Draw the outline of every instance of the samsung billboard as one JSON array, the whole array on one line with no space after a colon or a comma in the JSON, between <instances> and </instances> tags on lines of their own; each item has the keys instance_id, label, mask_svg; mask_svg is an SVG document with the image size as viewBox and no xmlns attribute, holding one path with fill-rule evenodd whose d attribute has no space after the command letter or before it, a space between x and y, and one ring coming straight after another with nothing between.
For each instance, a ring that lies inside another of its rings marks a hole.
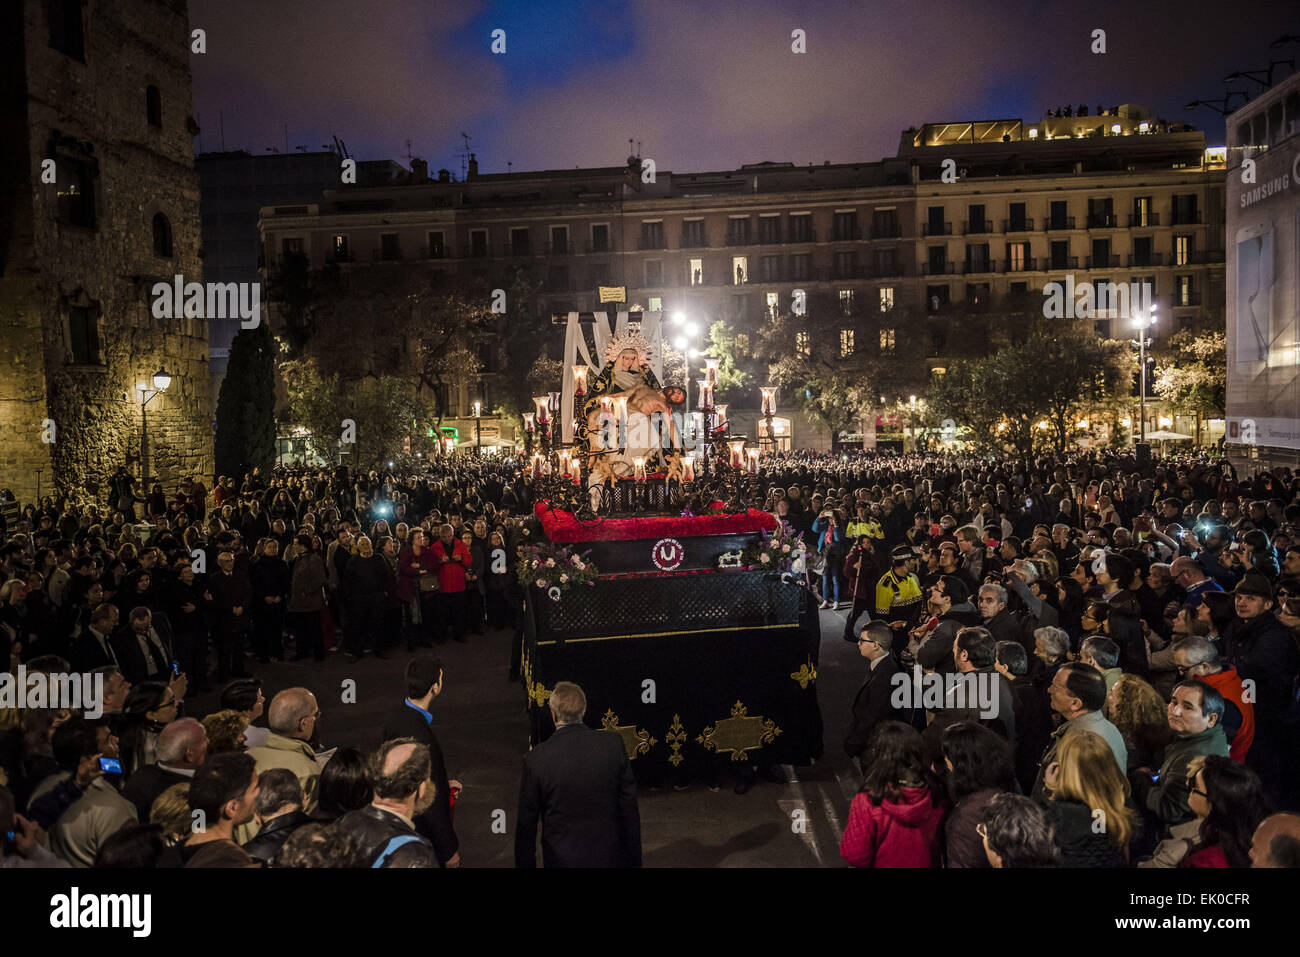
<instances>
[{"instance_id":1,"label":"samsung billboard","mask_svg":"<svg viewBox=\"0 0 1300 957\"><path fill-rule=\"evenodd\" d=\"M1297 305L1297 279L1300 269L1300 76L1292 76L1228 117L1229 167L1227 178L1227 424L1226 441L1230 444L1300 451L1300 312Z\"/></svg>"}]
</instances>

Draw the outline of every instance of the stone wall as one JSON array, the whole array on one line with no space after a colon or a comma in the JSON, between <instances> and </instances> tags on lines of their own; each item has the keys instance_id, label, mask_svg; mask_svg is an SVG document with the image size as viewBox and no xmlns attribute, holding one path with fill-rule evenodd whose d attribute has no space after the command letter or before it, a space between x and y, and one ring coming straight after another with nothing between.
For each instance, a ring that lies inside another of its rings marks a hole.
<instances>
[{"instance_id":1,"label":"stone wall","mask_svg":"<svg viewBox=\"0 0 1300 957\"><path fill-rule=\"evenodd\" d=\"M123 0L85 5L85 63L48 46L47 3L24 0L23 13L26 101L26 159L32 204L15 231L0 288L0 330L5 336L0 396L17 398L0 402L0 482L27 496L35 491L34 469L51 460L59 486L98 485L122 463L141 476L141 391L161 364L173 377L169 390L148 402L149 474L170 492L182 477L212 473L212 400L209 383L206 319L154 319L151 309L151 286L179 274L187 281L201 281L198 182L193 160L187 7L178 0ZM40 183L41 162L50 154L53 131L62 138L55 160L80 152L97 162L95 229L59 222L59 184ZM74 306L98 313L99 361L75 364L68 319ZM171 226L172 256L155 254L153 224L155 213L163 213ZM146 87L160 89L161 127L149 124L146 110ZM47 417L55 422L57 440L51 447L40 443L40 422Z\"/></svg>"}]
</instances>

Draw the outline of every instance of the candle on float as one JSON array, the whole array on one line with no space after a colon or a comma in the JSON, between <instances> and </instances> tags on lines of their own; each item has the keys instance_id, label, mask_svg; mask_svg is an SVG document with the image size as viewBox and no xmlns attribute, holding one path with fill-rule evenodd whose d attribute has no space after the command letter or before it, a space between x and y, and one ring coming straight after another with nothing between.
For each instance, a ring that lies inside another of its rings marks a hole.
<instances>
[{"instance_id":1,"label":"candle on float","mask_svg":"<svg viewBox=\"0 0 1300 957\"><path fill-rule=\"evenodd\" d=\"M750 473L757 475L759 459L759 449L755 448L748 449L748 469Z\"/></svg>"},{"instance_id":2,"label":"candle on float","mask_svg":"<svg viewBox=\"0 0 1300 957\"><path fill-rule=\"evenodd\" d=\"M570 473L570 458L568 452L560 452L560 474L567 477Z\"/></svg>"},{"instance_id":3,"label":"candle on float","mask_svg":"<svg viewBox=\"0 0 1300 957\"><path fill-rule=\"evenodd\" d=\"M574 383L574 391L577 396L585 396L586 392L588 367L584 364L575 364L573 367Z\"/></svg>"},{"instance_id":4,"label":"candle on float","mask_svg":"<svg viewBox=\"0 0 1300 957\"><path fill-rule=\"evenodd\" d=\"M704 412L692 412L692 424L693 434L696 440L703 436L705 427Z\"/></svg>"},{"instance_id":5,"label":"candle on float","mask_svg":"<svg viewBox=\"0 0 1300 957\"><path fill-rule=\"evenodd\" d=\"M634 459L634 479L643 482L646 478L645 459L639 457Z\"/></svg>"},{"instance_id":6,"label":"candle on float","mask_svg":"<svg viewBox=\"0 0 1300 957\"><path fill-rule=\"evenodd\" d=\"M776 387L761 387L760 390L762 398L762 415L769 416L775 415L776 409L775 396L776 398Z\"/></svg>"},{"instance_id":7,"label":"candle on float","mask_svg":"<svg viewBox=\"0 0 1300 957\"><path fill-rule=\"evenodd\" d=\"M536 408L536 421L538 425L543 425L547 424L549 417L548 413L549 399L549 395L538 396L533 398Z\"/></svg>"},{"instance_id":8,"label":"candle on float","mask_svg":"<svg viewBox=\"0 0 1300 957\"><path fill-rule=\"evenodd\" d=\"M718 382L720 360L712 357L705 357L705 377L710 385L714 385Z\"/></svg>"},{"instance_id":9,"label":"candle on float","mask_svg":"<svg viewBox=\"0 0 1300 957\"><path fill-rule=\"evenodd\" d=\"M541 467L544 457L539 453L535 453L532 457L532 473L535 478L541 474Z\"/></svg>"},{"instance_id":10,"label":"candle on float","mask_svg":"<svg viewBox=\"0 0 1300 957\"><path fill-rule=\"evenodd\" d=\"M557 391L549 393L548 400L548 412L551 416L558 415L562 409L561 397L561 393Z\"/></svg>"},{"instance_id":11,"label":"candle on float","mask_svg":"<svg viewBox=\"0 0 1300 957\"><path fill-rule=\"evenodd\" d=\"M534 432L536 427L535 422L535 413L531 412L523 413L523 420L525 431L529 433Z\"/></svg>"},{"instance_id":12,"label":"candle on float","mask_svg":"<svg viewBox=\"0 0 1300 957\"><path fill-rule=\"evenodd\" d=\"M628 397L624 395L613 396L614 405L618 423L625 423L627 416L627 409Z\"/></svg>"},{"instance_id":13,"label":"candle on float","mask_svg":"<svg viewBox=\"0 0 1300 957\"><path fill-rule=\"evenodd\" d=\"M730 466L737 468L744 468L744 440L732 440L729 444L731 454L730 459Z\"/></svg>"},{"instance_id":14,"label":"candle on float","mask_svg":"<svg viewBox=\"0 0 1300 957\"><path fill-rule=\"evenodd\" d=\"M576 457L572 461L572 481L575 486L581 486L581 459Z\"/></svg>"},{"instance_id":15,"label":"candle on float","mask_svg":"<svg viewBox=\"0 0 1300 957\"><path fill-rule=\"evenodd\" d=\"M715 410L716 415L715 428L721 428L725 426L727 422L727 404L719 404Z\"/></svg>"},{"instance_id":16,"label":"candle on float","mask_svg":"<svg viewBox=\"0 0 1300 957\"><path fill-rule=\"evenodd\" d=\"M713 405L713 384L706 379L700 379L696 381L699 388L699 407L702 409L710 409Z\"/></svg>"},{"instance_id":17,"label":"candle on float","mask_svg":"<svg viewBox=\"0 0 1300 957\"><path fill-rule=\"evenodd\" d=\"M694 465L692 457L687 457L683 459L681 479L682 482L690 482L694 481Z\"/></svg>"}]
</instances>

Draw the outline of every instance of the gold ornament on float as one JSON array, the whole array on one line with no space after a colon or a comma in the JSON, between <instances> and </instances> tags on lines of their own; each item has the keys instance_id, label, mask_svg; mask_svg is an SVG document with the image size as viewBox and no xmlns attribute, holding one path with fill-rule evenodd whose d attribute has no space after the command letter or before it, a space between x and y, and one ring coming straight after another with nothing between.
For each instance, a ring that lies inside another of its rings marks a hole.
<instances>
[{"instance_id":1,"label":"gold ornament on float","mask_svg":"<svg viewBox=\"0 0 1300 957\"><path fill-rule=\"evenodd\" d=\"M732 707L731 716L717 722L715 726L706 728L696 740L708 749L721 753L730 752L732 761L744 761L746 752L760 749L764 744L772 742L782 731L772 720L757 716L748 716L746 707L738 700Z\"/></svg>"}]
</instances>

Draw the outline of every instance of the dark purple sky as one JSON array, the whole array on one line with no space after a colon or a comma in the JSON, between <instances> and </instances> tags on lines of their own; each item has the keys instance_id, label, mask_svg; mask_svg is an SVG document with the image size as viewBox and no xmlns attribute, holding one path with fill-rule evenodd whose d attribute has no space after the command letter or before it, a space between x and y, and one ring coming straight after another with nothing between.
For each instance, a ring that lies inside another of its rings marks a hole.
<instances>
[{"instance_id":1,"label":"dark purple sky","mask_svg":"<svg viewBox=\"0 0 1300 957\"><path fill-rule=\"evenodd\" d=\"M830 162L871 161L895 152L901 130L924 122L1018 117L1037 122L1049 106L1139 103L1207 130L1210 145L1223 145L1223 121L1209 109L1184 110L1188 100L1221 97L1228 88L1258 91L1251 81L1222 82L1231 70L1265 68L1270 58L1300 55L1300 45L1270 52L1269 42L1300 27L1295 0L1052 3L1035 0L776 2L772 0L512 0L508 2L365 0L190 0L191 25L207 30L207 54L190 56L204 150L229 149L282 149L303 145L315 151L337 134L357 159L406 158L409 138L412 153L460 175L459 132L469 133L482 172L570 167L620 165L633 137L662 170L724 169L756 161ZM489 47L494 28L506 30L506 54L494 55ZM1090 34L1106 29L1107 54L1090 53ZM791 53L791 30L806 30L807 53Z\"/></svg>"}]
</instances>

